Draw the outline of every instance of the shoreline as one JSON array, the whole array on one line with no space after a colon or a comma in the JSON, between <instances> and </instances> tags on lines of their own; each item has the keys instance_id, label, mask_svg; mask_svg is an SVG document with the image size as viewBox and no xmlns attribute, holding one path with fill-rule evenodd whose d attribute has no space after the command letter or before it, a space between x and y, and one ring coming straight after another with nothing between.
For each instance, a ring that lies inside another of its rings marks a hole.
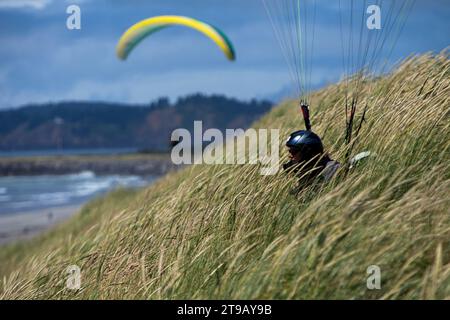
<instances>
[{"instance_id":1,"label":"shoreline","mask_svg":"<svg viewBox=\"0 0 450 320\"><path fill-rule=\"evenodd\" d=\"M123 155L75 155L24 157L0 157L0 176L24 176L47 175L57 175L72 174L86 171L90 171L98 175L108 175L112 174L144 176L151 175L163 175L172 170L176 170L178 166L174 165L171 160L169 154L125 154Z\"/></svg>"},{"instance_id":2,"label":"shoreline","mask_svg":"<svg viewBox=\"0 0 450 320\"><path fill-rule=\"evenodd\" d=\"M144 177L152 176L161 177L170 171L174 171L180 168L172 163L168 154L136 154L104 155L68 155L56 156L50 155L27 157L0 157L0 177L10 177L39 176L44 175L57 176L71 174L78 174L82 172L91 172L97 176L118 175L126 175ZM29 239L46 231L76 214L86 202L78 205L63 205L39 209L34 208L0 214L0 246L14 242Z\"/></svg>"},{"instance_id":3,"label":"shoreline","mask_svg":"<svg viewBox=\"0 0 450 320\"><path fill-rule=\"evenodd\" d=\"M83 205L67 205L69 206L53 207L49 208L0 215L0 246L1 246L24 240L28 240L48 230L78 213L81 209Z\"/></svg>"}]
</instances>

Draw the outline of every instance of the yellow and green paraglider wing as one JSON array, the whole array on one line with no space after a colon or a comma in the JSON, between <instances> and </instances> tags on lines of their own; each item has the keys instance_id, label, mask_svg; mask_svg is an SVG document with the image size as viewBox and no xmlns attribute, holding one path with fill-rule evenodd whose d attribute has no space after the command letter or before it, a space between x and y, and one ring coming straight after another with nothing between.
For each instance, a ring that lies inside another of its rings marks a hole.
<instances>
[{"instance_id":1,"label":"yellow and green paraglider wing","mask_svg":"<svg viewBox=\"0 0 450 320\"><path fill-rule=\"evenodd\" d=\"M222 31L208 24L192 18L180 16L159 16L143 20L130 27L122 36L119 41L117 48L117 55L120 59L125 60L134 48L145 38L158 31L167 27L177 25L189 27L202 33L213 41L224 53L228 59L232 61L236 58L234 49L232 43Z\"/></svg>"}]
</instances>

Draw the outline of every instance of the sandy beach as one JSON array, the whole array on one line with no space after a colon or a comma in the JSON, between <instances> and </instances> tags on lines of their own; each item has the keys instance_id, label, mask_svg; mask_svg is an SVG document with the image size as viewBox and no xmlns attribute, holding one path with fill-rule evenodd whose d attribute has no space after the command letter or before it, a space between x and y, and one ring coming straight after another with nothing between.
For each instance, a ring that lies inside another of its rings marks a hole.
<instances>
[{"instance_id":1,"label":"sandy beach","mask_svg":"<svg viewBox=\"0 0 450 320\"><path fill-rule=\"evenodd\" d=\"M34 236L47 230L53 226L67 219L78 212L81 208L81 206L65 206L63 207L58 207L12 214L0 215L0 245L2 245L20 240L32 238Z\"/></svg>"}]
</instances>

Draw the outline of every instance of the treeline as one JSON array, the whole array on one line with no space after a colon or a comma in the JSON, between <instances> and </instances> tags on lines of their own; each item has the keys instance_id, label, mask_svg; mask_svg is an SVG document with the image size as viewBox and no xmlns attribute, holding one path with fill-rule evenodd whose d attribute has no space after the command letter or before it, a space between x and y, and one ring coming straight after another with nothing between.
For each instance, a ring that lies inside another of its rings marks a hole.
<instances>
[{"instance_id":1,"label":"treeline","mask_svg":"<svg viewBox=\"0 0 450 320\"><path fill-rule=\"evenodd\" d=\"M147 105L136 105L90 102L65 102L36 105L30 105L15 109L0 111L0 150L29 150L67 148L73 149L80 148L136 148L163 151L168 149L171 132L177 128L185 128L192 131L194 120L203 120L203 129L212 128L217 128L221 130L228 128L246 128L253 122L272 107L272 102L254 100L247 102L218 95L207 96L200 94L195 94L178 99L174 104L168 98L161 98Z\"/></svg>"}]
</instances>

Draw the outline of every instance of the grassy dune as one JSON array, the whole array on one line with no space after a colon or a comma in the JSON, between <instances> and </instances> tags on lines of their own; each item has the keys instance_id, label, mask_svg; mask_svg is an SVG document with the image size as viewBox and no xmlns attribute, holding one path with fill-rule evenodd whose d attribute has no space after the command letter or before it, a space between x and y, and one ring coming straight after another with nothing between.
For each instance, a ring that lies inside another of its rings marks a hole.
<instances>
[{"instance_id":1,"label":"grassy dune","mask_svg":"<svg viewBox=\"0 0 450 320\"><path fill-rule=\"evenodd\" d=\"M447 53L436 56L430 55L408 59L390 75L364 84L361 105L368 104L367 119L355 141L354 153L369 150L377 155L346 174L342 172L328 184L294 196L289 193L296 180L282 172L272 176L260 176L258 165L227 166L194 166L167 176L148 189L138 193L117 192L90 204L73 220L32 242L5 248L0 252L0 298L101 299L127 298L148 299L209 298L276 299L361 298L365 299L450 298L450 63ZM325 145L334 158L344 162L345 90L341 83L317 92L312 100L314 129L323 136ZM282 136L302 126L294 102L285 102L255 124L254 128L280 128ZM82 287L78 292L65 289L66 268L74 263L82 268ZM367 290L367 268L372 265L381 267L381 290Z\"/></svg>"}]
</instances>

